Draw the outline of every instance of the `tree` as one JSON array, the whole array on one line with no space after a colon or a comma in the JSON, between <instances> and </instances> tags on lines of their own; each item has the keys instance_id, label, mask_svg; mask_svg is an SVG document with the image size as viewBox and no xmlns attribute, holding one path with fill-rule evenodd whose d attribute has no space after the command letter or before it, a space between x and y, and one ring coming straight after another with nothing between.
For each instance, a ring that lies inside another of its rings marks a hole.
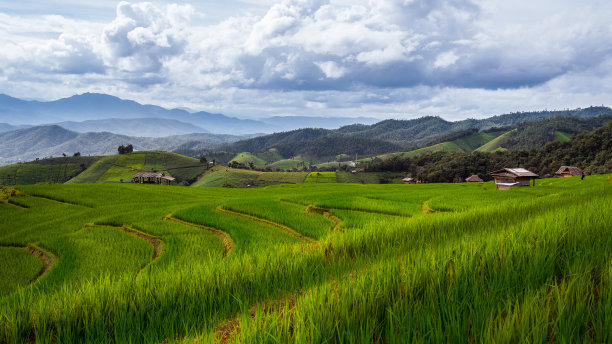
<instances>
[{"instance_id":1,"label":"tree","mask_svg":"<svg viewBox=\"0 0 612 344\"><path fill-rule=\"evenodd\" d=\"M201 162L199 163L206 164L207 164L207 158L204 156L200 156L199 161Z\"/></svg>"},{"instance_id":2,"label":"tree","mask_svg":"<svg viewBox=\"0 0 612 344\"><path fill-rule=\"evenodd\" d=\"M72 155L75 157L80 157L81 155L81 153L80 152L76 152Z\"/></svg>"},{"instance_id":3,"label":"tree","mask_svg":"<svg viewBox=\"0 0 612 344\"><path fill-rule=\"evenodd\" d=\"M131 153L133 152L133 148L132 144L128 144L127 146L122 145L118 147L118 153L121 154L126 154Z\"/></svg>"}]
</instances>

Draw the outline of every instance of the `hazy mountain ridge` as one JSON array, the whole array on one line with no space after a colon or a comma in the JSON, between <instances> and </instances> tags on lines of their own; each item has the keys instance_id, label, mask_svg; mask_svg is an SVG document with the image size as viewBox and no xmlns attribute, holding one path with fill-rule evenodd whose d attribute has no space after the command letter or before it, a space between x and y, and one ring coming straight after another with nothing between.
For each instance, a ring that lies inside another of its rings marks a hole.
<instances>
[{"instance_id":1,"label":"hazy mountain ridge","mask_svg":"<svg viewBox=\"0 0 612 344\"><path fill-rule=\"evenodd\" d=\"M83 155L102 155L115 154L119 145L133 144L135 150L166 150L173 146L177 146L190 141L197 141L212 148L222 143L230 142L245 138L240 136L201 133L163 137L164 138L126 136L105 132L97 132L79 133L71 131L56 125L41 126L0 133L0 165L10 164L15 162L32 160L39 158L54 156L60 156L64 153L68 155L79 152Z\"/></svg>"},{"instance_id":2,"label":"hazy mountain ridge","mask_svg":"<svg viewBox=\"0 0 612 344\"><path fill-rule=\"evenodd\" d=\"M374 118L358 117L352 118L330 117L278 116L260 119L244 119L201 111L192 113L183 109L166 109L162 107L153 105L144 105L131 100L127 100L105 94L89 93L69 97L47 102L23 100L0 94L0 122L5 122L9 125L39 125L54 124L69 122L68 126L76 130L87 131L91 126L90 121L112 120L109 122L98 122L95 132L107 131L112 132L117 128L112 119L119 120L127 120L156 118L168 121L169 129L162 123L157 129L157 137L194 132L211 132L217 134L233 134L237 135L261 133L270 133L294 129L318 126L330 128L337 128L341 126L358 122L367 123L377 122ZM137 136L148 136L144 134L135 135L126 129L121 132L113 132ZM195 127L190 129L183 127L189 125ZM183 122L181 124L171 121ZM154 129L146 129L150 132Z\"/></svg>"}]
</instances>

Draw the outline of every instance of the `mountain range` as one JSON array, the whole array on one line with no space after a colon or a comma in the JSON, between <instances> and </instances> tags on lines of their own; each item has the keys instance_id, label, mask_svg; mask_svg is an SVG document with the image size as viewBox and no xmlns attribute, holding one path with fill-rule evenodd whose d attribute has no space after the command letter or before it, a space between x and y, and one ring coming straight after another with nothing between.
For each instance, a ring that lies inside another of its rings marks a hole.
<instances>
[{"instance_id":1,"label":"mountain range","mask_svg":"<svg viewBox=\"0 0 612 344\"><path fill-rule=\"evenodd\" d=\"M116 154L118 146L132 144L135 150L169 150L186 142L196 141L211 149L222 143L232 142L245 138L244 136L224 135L219 135L204 133L198 133L157 138L153 137L134 137L106 132L96 132L80 133L66 129L57 125L50 125L46 126L39 126L0 133L0 165L4 165L22 161L27 161L47 157L59 156L63 154L72 155L78 151L82 155L103 155Z\"/></svg>"},{"instance_id":2,"label":"mountain range","mask_svg":"<svg viewBox=\"0 0 612 344\"><path fill-rule=\"evenodd\" d=\"M277 116L255 120L239 118L205 112L192 112L182 109L168 109L153 105L144 105L134 101L121 99L110 95L94 93L86 93L53 101L28 101L0 94L0 132L27 126L57 124L71 130L82 132L94 131L99 132L106 131L123 135L160 137L193 133L207 133L241 135L245 134L268 133L310 127L337 128L341 126L355 123L374 124L376 119L364 117L315 117L293 116Z\"/></svg>"}]
</instances>

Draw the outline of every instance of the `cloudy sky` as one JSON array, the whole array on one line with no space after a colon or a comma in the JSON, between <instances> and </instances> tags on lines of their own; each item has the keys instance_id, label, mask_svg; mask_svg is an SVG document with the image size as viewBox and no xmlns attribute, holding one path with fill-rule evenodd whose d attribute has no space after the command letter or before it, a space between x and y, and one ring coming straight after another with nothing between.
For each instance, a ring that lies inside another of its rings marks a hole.
<instances>
[{"instance_id":1,"label":"cloudy sky","mask_svg":"<svg viewBox=\"0 0 612 344\"><path fill-rule=\"evenodd\" d=\"M593 105L611 105L612 83L612 3L608 0L516 0L223 0L133 2L61 0L1 0L0 10L0 93L22 98L50 100L87 92L99 92L167 107L180 107L252 118L272 115L367 116L382 118L413 118L423 115L439 115L447 119L477 118L516 111L575 108Z\"/></svg>"}]
</instances>

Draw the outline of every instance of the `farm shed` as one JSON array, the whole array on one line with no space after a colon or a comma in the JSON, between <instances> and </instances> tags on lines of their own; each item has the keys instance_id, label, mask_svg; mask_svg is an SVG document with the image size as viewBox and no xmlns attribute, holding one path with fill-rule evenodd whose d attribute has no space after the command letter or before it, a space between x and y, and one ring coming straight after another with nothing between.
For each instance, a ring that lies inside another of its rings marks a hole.
<instances>
[{"instance_id":1,"label":"farm shed","mask_svg":"<svg viewBox=\"0 0 612 344\"><path fill-rule=\"evenodd\" d=\"M147 184L163 184L170 185L172 181L176 180L174 177L167 176L163 173L155 172L139 172L132 177L132 183Z\"/></svg>"},{"instance_id":2,"label":"farm shed","mask_svg":"<svg viewBox=\"0 0 612 344\"><path fill-rule=\"evenodd\" d=\"M577 167L571 166L561 166L557 172L555 174L556 176L561 177L565 177L580 176L585 175L583 171Z\"/></svg>"},{"instance_id":3,"label":"farm shed","mask_svg":"<svg viewBox=\"0 0 612 344\"><path fill-rule=\"evenodd\" d=\"M476 182L483 183L484 181L477 175L473 175L465 179L466 182Z\"/></svg>"},{"instance_id":4,"label":"farm shed","mask_svg":"<svg viewBox=\"0 0 612 344\"><path fill-rule=\"evenodd\" d=\"M538 175L534 173L523 168L505 168L491 173L491 175L495 180L496 187L500 190L506 190L511 187L518 186L530 186L531 180L534 180L533 184L535 187L535 179L538 178Z\"/></svg>"},{"instance_id":5,"label":"farm shed","mask_svg":"<svg viewBox=\"0 0 612 344\"><path fill-rule=\"evenodd\" d=\"M416 179L407 177L401 180L405 183L403 184L416 184Z\"/></svg>"}]
</instances>

